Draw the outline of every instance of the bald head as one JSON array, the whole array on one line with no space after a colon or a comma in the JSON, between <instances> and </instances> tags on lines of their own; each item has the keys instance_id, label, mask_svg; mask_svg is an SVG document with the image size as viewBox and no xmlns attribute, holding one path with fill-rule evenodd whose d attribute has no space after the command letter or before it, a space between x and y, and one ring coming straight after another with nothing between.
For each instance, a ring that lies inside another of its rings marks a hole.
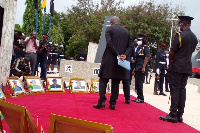
<instances>
[{"instance_id":1,"label":"bald head","mask_svg":"<svg viewBox=\"0 0 200 133\"><path fill-rule=\"evenodd\" d=\"M111 25L118 24L119 24L119 18L117 16L113 16L110 21Z\"/></svg>"}]
</instances>

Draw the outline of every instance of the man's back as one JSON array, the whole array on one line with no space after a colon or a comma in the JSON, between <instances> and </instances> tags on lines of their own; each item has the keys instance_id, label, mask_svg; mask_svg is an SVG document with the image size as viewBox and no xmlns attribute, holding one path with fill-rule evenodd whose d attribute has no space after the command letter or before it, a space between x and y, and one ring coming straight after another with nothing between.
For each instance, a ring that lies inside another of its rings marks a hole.
<instances>
[{"instance_id":1,"label":"man's back","mask_svg":"<svg viewBox=\"0 0 200 133\"><path fill-rule=\"evenodd\" d=\"M170 71L172 71L182 73L191 74L192 67L191 58L192 54L194 51L198 42L197 39L197 38L192 31L189 28L185 30L180 34L181 38L181 44L179 41L179 35L177 34L172 45L171 50L172 48L175 52L175 54L174 56L173 61L170 66Z\"/></svg>"},{"instance_id":2,"label":"man's back","mask_svg":"<svg viewBox=\"0 0 200 133\"><path fill-rule=\"evenodd\" d=\"M103 55L101 65L102 70L101 68L100 70L99 77L108 78L113 78L128 79L130 74L129 71L119 66L118 67L117 57L118 55L122 55L123 54L127 55L126 59L130 61L130 57L129 57L132 50L132 43L131 41L129 32L124 28L118 24L116 24L107 28L106 31L105 35L106 37L106 48Z\"/></svg>"}]
</instances>

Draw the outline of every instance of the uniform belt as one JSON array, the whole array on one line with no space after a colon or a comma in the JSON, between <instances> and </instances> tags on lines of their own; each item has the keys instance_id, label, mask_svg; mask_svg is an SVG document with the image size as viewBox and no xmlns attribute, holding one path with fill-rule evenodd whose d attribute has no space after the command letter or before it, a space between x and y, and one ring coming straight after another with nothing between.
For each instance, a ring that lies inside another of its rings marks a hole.
<instances>
[{"instance_id":1,"label":"uniform belt","mask_svg":"<svg viewBox=\"0 0 200 133\"><path fill-rule=\"evenodd\" d=\"M51 54L58 54L56 53L48 53Z\"/></svg>"},{"instance_id":2,"label":"uniform belt","mask_svg":"<svg viewBox=\"0 0 200 133\"><path fill-rule=\"evenodd\" d=\"M65 55L61 55L59 56L63 56Z\"/></svg>"},{"instance_id":3,"label":"uniform belt","mask_svg":"<svg viewBox=\"0 0 200 133\"><path fill-rule=\"evenodd\" d=\"M166 64L166 62L158 62L161 64Z\"/></svg>"}]
</instances>

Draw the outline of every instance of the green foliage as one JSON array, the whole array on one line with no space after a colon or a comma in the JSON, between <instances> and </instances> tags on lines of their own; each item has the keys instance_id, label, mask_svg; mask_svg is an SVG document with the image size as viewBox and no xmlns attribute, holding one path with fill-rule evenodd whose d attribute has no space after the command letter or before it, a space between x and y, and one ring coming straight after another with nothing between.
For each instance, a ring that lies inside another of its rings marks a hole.
<instances>
[{"instance_id":1,"label":"green foliage","mask_svg":"<svg viewBox=\"0 0 200 133\"><path fill-rule=\"evenodd\" d=\"M51 32L50 37L50 41L54 43L54 44L58 43L56 44L63 45L64 43L64 36L62 28L59 22L57 25L52 24Z\"/></svg>"},{"instance_id":2,"label":"green foliage","mask_svg":"<svg viewBox=\"0 0 200 133\"><path fill-rule=\"evenodd\" d=\"M15 24L15 28L14 29L18 31L21 31L21 26L19 24Z\"/></svg>"},{"instance_id":3,"label":"green foliage","mask_svg":"<svg viewBox=\"0 0 200 133\"><path fill-rule=\"evenodd\" d=\"M92 0L77 0L77 4L72 6L66 10L66 13L57 13L55 10L53 17L52 15L50 39L53 43L63 44L65 47L65 52L67 56L72 56L77 55L81 47L85 48L86 52L89 42L93 42L98 44L99 40L102 30L105 17L109 15L114 15L119 16L121 25L128 29L133 39L136 38L138 33L143 33L147 35L147 39L150 43L154 43L158 44L160 43L164 43L169 47L171 28L172 23L169 19L175 18L179 15L184 15L184 11L182 7L178 5L173 5L170 3L158 4L152 0L145 2L141 2L137 5L131 5L127 7L123 7L124 0L102 0L99 2ZM22 30L27 37L33 31L35 31L35 18L36 12L33 0L26 0L25 4L27 6L24 14ZM41 8L41 0L39 0L39 11L38 32L38 36L41 37L42 31L43 18ZM49 24L50 14L45 14L45 33L48 34L49 30ZM173 37L178 27L174 21L173 23Z\"/></svg>"},{"instance_id":4,"label":"green foliage","mask_svg":"<svg viewBox=\"0 0 200 133\"><path fill-rule=\"evenodd\" d=\"M34 1L32 0L26 0L25 3L26 7L23 17L23 24L22 28L23 34L24 32L26 36L30 36L30 34L34 31L36 31L36 10L34 5ZM37 35L40 40L41 40L42 36L42 30L43 16L41 6L41 0L38 0L38 24Z\"/></svg>"}]
</instances>

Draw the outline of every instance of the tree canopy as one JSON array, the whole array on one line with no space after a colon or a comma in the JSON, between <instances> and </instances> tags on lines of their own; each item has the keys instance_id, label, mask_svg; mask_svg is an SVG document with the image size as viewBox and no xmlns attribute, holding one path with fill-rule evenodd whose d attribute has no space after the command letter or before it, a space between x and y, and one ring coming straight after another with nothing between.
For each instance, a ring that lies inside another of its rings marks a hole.
<instances>
[{"instance_id":1,"label":"tree canopy","mask_svg":"<svg viewBox=\"0 0 200 133\"><path fill-rule=\"evenodd\" d=\"M81 48L83 47L87 53L87 49L89 42L93 42L98 44L102 30L104 20L106 16L111 15L115 15L119 17L121 25L128 29L132 37L136 38L138 33L142 33L146 34L148 39L149 43L154 43L158 44L161 43L165 43L169 47L170 38L172 21L169 19L175 18L179 15L184 15L184 9L179 5L175 6L170 3L156 4L154 0L151 0L147 2L141 2L136 5L131 5L127 7L122 6L124 2L123 0L102 0L98 2L91 0L77 0L77 4L67 8L65 12L59 13L55 11L52 17L52 21L50 41L54 43L63 44L65 47L65 52L67 56L72 56L77 55ZM35 30L35 11L34 4L32 0L26 0L26 4L27 6L24 14L23 21L22 31L27 35ZM39 6L38 33L41 37L42 29L42 20L43 16L41 8L41 0L39 0ZM48 33L49 26L49 22L50 14L46 14L45 18L45 33ZM178 26L174 26L173 31L175 35ZM173 22L175 25L176 22Z\"/></svg>"}]
</instances>

